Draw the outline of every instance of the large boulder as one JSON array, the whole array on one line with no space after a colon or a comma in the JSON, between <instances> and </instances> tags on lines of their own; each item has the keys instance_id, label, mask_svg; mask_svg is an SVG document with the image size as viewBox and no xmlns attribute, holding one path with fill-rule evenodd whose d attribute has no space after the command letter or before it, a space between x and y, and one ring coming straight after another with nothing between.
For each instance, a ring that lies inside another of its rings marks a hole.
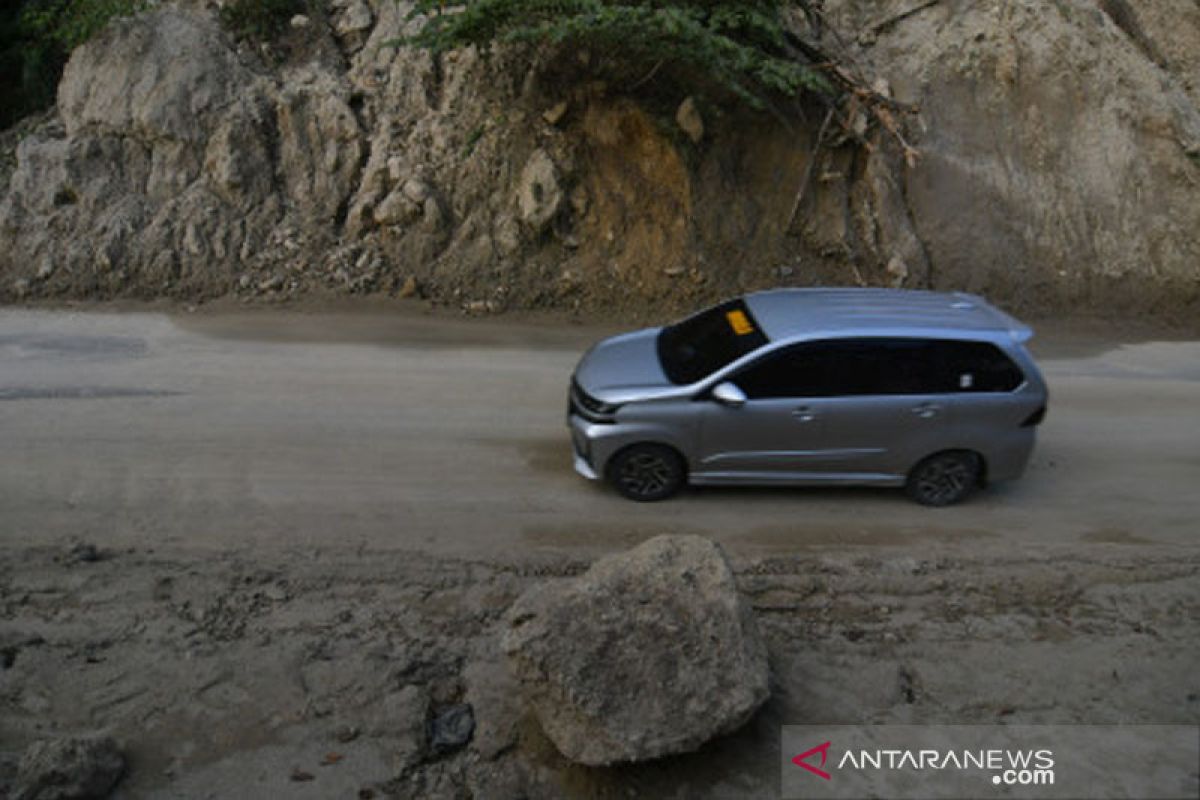
<instances>
[{"instance_id":1,"label":"large boulder","mask_svg":"<svg viewBox=\"0 0 1200 800\"><path fill-rule=\"evenodd\" d=\"M731 569L718 545L697 536L659 536L628 552L601 559L579 578L540 585L521 596L508 613L502 646L530 708L555 746L568 758L591 766L636 761L695 750L708 740L741 727L769 696L767 653L748 603L738 592Z\"/></svg>"}]
</instances>

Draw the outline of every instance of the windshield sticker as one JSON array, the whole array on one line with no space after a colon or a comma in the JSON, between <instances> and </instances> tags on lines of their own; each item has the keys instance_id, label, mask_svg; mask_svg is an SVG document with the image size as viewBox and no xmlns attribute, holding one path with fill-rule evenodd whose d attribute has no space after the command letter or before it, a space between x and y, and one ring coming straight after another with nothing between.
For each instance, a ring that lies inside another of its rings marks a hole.
<instances>
[{"instance_id":1,"label":"windshield sticker","mask_svg":"<svg viewBox=\"0 0 1200 800\"><path fill-rule=\"evenodd\" d=\"M754 332L754 328L746 315L743 311L735 309L727 312L726 317L733 331L740 336L747 335Z\"/></svg>"}]
</instances>

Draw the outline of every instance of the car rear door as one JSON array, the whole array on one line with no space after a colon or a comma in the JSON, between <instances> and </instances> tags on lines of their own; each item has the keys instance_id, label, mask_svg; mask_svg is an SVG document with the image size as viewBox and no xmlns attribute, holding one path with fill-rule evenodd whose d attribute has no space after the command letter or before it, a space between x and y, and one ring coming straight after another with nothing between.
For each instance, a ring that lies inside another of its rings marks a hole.
<instances>
[{"instance_id":1,"label":"car rear door","mask_svg":"<svg viewBox=\"0 0 1200 800\"><path fill-rule=\"evenodd\" d=\"M903 337L865 337L844 340L836 344L837 381L829 389L836 399L825 415L826 437L831 457L825 461L833 471L845 472L847 478L885 482L903 479L915 461L941 448L954 424L954 407L947 392L936 341Z\"/></svg>"}]
</instances>

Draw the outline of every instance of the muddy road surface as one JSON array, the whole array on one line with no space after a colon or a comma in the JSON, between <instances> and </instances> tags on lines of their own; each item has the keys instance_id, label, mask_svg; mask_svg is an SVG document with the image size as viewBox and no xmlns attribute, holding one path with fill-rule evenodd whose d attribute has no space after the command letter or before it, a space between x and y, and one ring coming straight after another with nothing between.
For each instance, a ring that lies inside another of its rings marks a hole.
<instances>
[{"instance_id":1,"label":"muddy road surface","mask_svg":"<svg viewBox=\"0 0 1200 800\"><path fill-rule=\"evenodd\" d=\"M1087 332L1042 326L1034 342L1053 395L1037 450L1024 479L992 487L959 507L932 511L912 504L899 492L872 490L694 490L667 504L635 505L573 474L564 419L568 378L583 349L607 330L566 324L466 320L421 314L351 315L288 312L160 314L4 310L0 315L0 530L8 540L55 545L74 538L101 539L109 546L160 544L191 548L319 547L419 550L436 555L506 560L564 551L582 557L630 545L661 530L706 534L743 556L843 546L922 548L943 544L1009 551L1044 545L1085 548L1093 544L1194 547L1200 532L1200 342L1122 341L1100 328Z\"/></svg>"},{"instance_id":2,"label":"muddy road surface","mask_svg":"<svg viewBox=\"0 0 1200 800\"><path fill-rule=\"evenodd\" d=\"M693 491L662 505L634 505L572 473L564 418L567 382L574 362L602 328L394 313L388 315L279 312L160 314L2 310L0 325L0 797L21 785L20 754L46 740L96 732L114 737L128 762L115 798L359 797L486 798L772 797L780 791L780 726L801 723L1197 723L1200 719L1200 343L1091 326L1041 326L1036 348L1053 396L1029 474L946 510L917 507L896 490ZM699 532L723 543L767 641L773 697L745 728L692 754L636 766L586 769L561 758L522 708L497 643L506 610L530 586L579 574L595 557L662 532ZM442 757L428 748L428 719L459 701L472 706L476 727L469 745Z\"/></svg>"}]
</instances>

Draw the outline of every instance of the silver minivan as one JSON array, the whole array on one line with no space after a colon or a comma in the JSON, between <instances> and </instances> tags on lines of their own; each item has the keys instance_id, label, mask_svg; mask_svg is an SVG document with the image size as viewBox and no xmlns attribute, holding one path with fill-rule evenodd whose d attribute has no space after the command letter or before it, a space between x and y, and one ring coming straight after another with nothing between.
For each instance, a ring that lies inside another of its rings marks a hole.
<instances>
[{"instance_id":1,"label":"silver minivan","mask_svg":"<svg viewBox=\"0 0 1200 800\"><path fill-rule=\"evenodd\" d=\"M1024 345L1032 330L975 295L887 289L778 289L735 298L666 327L640 330L600 341L580 361L572 378L568 415L577 472L590 479L607 479L625 497L639 501L662 500L688 485L866 485L903 487L919 503L935 506L954 504L986 481L1015 479L1023 472L1034 446L1036 428L1046 414L1047 386Z\"/></svg>"}]
</instances>

